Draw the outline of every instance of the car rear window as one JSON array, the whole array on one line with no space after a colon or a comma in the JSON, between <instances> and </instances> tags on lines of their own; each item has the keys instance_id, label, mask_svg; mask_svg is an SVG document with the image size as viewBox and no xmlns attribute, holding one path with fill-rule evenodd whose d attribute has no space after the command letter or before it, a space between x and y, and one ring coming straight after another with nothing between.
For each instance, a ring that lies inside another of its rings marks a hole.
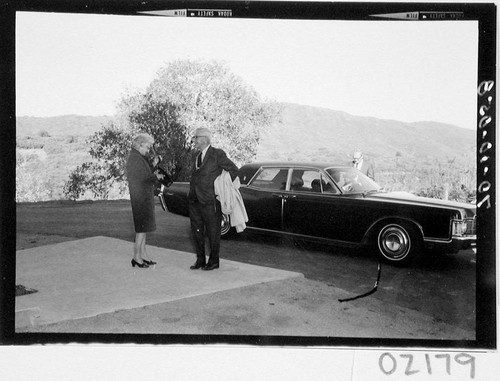
<instances>
[{"instance_id":1,"label":"car rear window","mask_svg":"<svg viewBox=\"0 0 500 381\"><path fill-rule=\"evenodd\" d=\"M244 185L248 184L248 183L255 174L258 168L246 166L245 166L239 169L238 176L240 180L240 183Z\"/></svg>"},{"instance_id":2,"label":"car rear window","mask_svg":"<svg viewBox=\"0 0 500 381\"><path fill-rule=\"evenodd\" d=\"M277 190L284 190L286 186L288 171L287 169L277 168L263 168L255 178L250 185L253 186L264 189Z\"/></svg>"}]
</instances>

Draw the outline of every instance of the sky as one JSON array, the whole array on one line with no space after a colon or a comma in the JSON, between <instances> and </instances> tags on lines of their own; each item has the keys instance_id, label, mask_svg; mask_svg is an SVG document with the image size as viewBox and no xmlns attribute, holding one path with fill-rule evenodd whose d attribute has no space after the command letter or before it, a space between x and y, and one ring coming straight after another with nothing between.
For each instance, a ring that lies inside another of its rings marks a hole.
<instances>
[{"instance_id":1,"label":"sky","mask_svg":"<svg viewBox=\"0 0 500 381\"><path fill-rule=\"evenodd\" d=\"M16 115L45 117L70 114L85 115L113 115L122 96L130 90L144 89L155 77L159 69L175 59L212 60L225 61L231 70L257 91L263 99L322 107L358 115L409 122L436 121L470 129L476 129L477 97L477 21L395 21L279 20L161 17L17 12L16 25Z\"/></svg>"}]
</instances>

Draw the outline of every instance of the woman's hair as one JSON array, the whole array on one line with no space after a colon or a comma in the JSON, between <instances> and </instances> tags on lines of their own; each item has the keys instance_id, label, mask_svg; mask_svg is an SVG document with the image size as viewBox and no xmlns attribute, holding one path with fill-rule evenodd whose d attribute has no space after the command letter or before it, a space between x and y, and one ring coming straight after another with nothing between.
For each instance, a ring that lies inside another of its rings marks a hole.
<instances>
[{"instance_id":1,"label":"woman's hair","mask_svg":"<svg viewBox=\"0 0 500 381\"><path fill-rule=\"evenodd\" d=\"M136 148L135 149L139 148L142 144L147 143L152 143L154 142L154 138L150 135L145 133L143 133L136 135L132 140L132 148Z\"/></svg>"}]
</instances>

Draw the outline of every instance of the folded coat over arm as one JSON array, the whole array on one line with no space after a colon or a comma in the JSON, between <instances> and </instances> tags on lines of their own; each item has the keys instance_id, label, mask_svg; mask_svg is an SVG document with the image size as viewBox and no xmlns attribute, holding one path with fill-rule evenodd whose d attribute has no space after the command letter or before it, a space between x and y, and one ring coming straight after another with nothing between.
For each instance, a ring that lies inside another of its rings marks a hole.
<instances>
[{"instance_id":1,"label":"folded coat over arm","mask_svg":"<svg viewBox=\"0 0 500 381\"><path fill-rule=\"evenodd\" d=\"M242 232L246 227L246 222L248 222L248 217L241 194L239 191L241 184L238 176L232 182L229 172L224 169L221 174L215 179L214 184L215 193L218 200L220 201L222 213L226 214L230 216L231 226L235 227L238 233Z\"/></svg>"}]
</instances>

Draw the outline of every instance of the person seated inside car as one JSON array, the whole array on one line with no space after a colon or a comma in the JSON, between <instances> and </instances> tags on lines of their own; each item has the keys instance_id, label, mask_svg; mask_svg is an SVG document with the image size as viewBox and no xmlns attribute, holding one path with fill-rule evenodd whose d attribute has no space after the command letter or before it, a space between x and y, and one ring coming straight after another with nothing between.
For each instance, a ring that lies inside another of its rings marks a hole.
<instances>
[{"instance_id":1,"label":"person seated inside car","mask_svg":"<svg viewBox=\"0 0 500 381\"><path fill-rule=\"evenodd\" d=\"M343 192L349 192L353 191L353 179L348 178L348 175L344 172L338 172L333 175L333 177L337 185L341 188Z\"/></svg>"},{"instance_id":2,"label":"person seated inside car","mask_svg":"<svg viewBox=\"0 0 500 381\"><path fill-rule=\"evenodd\" d=\"M311 183L311 187L313 192L316 192L321 193L322 190L321 181L320 179L314 179Z\"/></svg>"},{"instance_id":3,"label":"person seated inside car","mask_svg":"<svg viewBox=\"0 0 500 381\"><path fill-rule=\"evenodd\" d=\"M338 190L331 184L333 183L323 181L323 192L334 193L338 193Z\"/></svg>"},{"instance_id":4,"label":"person seated inside car","mask_svg":"<svg viewBox=\"0 0 500 381\"><path fill-rule=\"evenodd\" d=\"M293 191L298 191L302 190L304 183L302 179L297 177L292 177L290 188Z\"/></svg>"}]
</instances>

